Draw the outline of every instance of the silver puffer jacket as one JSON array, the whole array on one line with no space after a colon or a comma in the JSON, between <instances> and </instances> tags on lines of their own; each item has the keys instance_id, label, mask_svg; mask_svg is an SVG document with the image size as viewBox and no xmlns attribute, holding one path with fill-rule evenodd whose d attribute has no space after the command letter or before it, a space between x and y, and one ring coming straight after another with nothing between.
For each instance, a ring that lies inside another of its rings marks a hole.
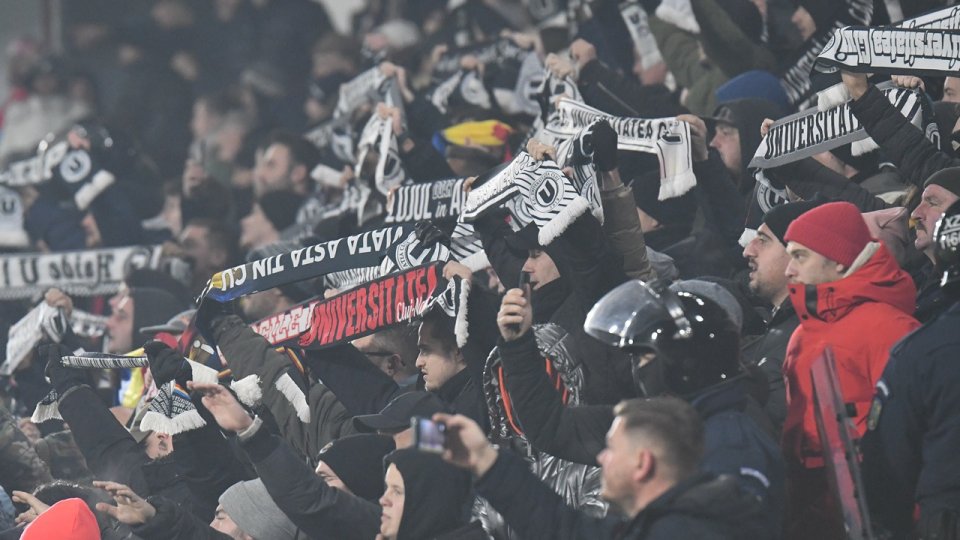
<instances>
[{"instance_id":1,"label":"silver puffer jacket","mask_svg":"<svg viewBox=\"0 0 960 540\"><path fill-rule=\"evenodd\" d=\"M513 427L504 407L504 391L499 386L501 362L499 350L495 348L488 357L483 376L483 389L490 416L491 428L490 439L502 447L508 447L525 457L535 475L561 495L567 504L599 517L606 514L608 507L600 498L601 472L599 467L573 463L533 449L522 434ZM553 323L534 325L534 335L541 355L550 361L553 377L558 377L566 393L566 403L570 406L580 404L584 378L582 365L570 352L568 345L569 336L565 330ZM473 510L474 518L480 520L487 532L497 540L518 540L517 534L508 528L499 514L483 498L477 498Z\"/></svg>"}]
</instances>

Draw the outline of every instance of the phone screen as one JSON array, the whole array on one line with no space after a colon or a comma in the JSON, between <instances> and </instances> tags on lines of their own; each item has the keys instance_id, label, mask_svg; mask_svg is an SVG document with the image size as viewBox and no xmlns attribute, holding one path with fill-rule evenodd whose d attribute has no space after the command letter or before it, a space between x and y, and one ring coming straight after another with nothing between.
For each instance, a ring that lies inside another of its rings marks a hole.
<instances>
[{"instance_id":1,"label":"phone screen","mask_svg":"<svg viewBox=\"0 0 960 540\"><path fill-rule=\"evenodd\" d=\"M416 417L412 417L411 422L415 436L415 447L421 451L433 453L442 453L444 449L445 437L445 425L434 422L428 418Z\"/></svg>"}]
</instances>

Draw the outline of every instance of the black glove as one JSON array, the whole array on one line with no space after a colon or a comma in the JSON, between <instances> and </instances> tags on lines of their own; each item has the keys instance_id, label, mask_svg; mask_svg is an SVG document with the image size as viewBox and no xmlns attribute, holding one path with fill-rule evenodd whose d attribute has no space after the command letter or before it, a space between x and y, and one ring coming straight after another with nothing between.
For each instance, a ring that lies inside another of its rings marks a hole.
<instances>
[{"instance_id":1,"label":"black glove","mask_svg":"<svg viewBox=\"0 0 960 540\"><path fill-rule=\"evenodd\" d=\"M618 163L617 158L617 151L618 135L612 128L608 122L601 120L594 124L589 133L584 136L582 144L582 150L585 155L593 154L593 161L599 172L607 172L617 168Z\"/></svg>"},{"instance_id":2,"label":"black glove","mask_svg":"<svg viewBox=\"0 0 960 540\"><path fill-rule=\"evenodd\" d=\"M173 380L177 380L180 384L184 384L187 380L190 380L191 372L189 365L179 351L172 349L160 341L150 341L143 346L148 357L150 370L155 382L158 387Z\"/></svg>"},{"instance_id":3,"label":"black glove","mask_svg":"<svg viewBox=\"0 0 960 540\"><path fill-rule=\"evenodd\" d=\"M419 221L415 227L415 234L418 240L425 246L432 246L437 243L441 243L449 248L450 240L448 235L432 223L427 221Z\"/></svg>"},{"instance_id":4,"label":"black glove","mask_svg":"<svg viewBox=\"0 0 960 540\"><path fill-rule=\"evenodd\" d=\"M209 297L205 297L201 301L195 316L196 327L209 343L213 344L213 336L212 331L215 321L227 316L237 314L237 310L235 302L231 301L225 303L219 302Z\"/></svg>"},{"instance_id":5,"label":"black glove","mask_svg":"<svg viewBox=\"0 0 960 540\"><path fill-rule=\"evenodd\" d=\"M45 375L59 395L62 396L73 387L89 383L89 375L86 370L66 367L61 364L61 357L72 353L69 349L59 344L41 344L37 351L38 357L46 361Z\"/></svg>"}]
</instances>

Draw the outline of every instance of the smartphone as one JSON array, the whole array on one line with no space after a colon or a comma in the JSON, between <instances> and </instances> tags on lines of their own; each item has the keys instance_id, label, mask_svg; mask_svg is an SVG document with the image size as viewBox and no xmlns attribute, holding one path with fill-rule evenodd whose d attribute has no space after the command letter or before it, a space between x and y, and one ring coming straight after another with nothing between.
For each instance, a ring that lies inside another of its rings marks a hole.
<instances>
[{"instance_id":1,"label":"smartphone","mask_svg":"<svg viewBox=\"0 0 960 540\"><path fill-rule=\"evenodd\" d=\"M521 271L520 275L518 288L522 291L525 297L528 295L528 287L531 281L531 276L529 272Z\"/></svg>"},{"instance_id":2,"label":"smartphone","mask_svg":"<svg viewBox=\"0 0 960 540\"><path fill-rule=\"evenodd\" d=\"M411 417L411 426L414 431L414 447L421 451L440 454L444 449L446 425L437 423L428 418L420 417Z\"/></svg>"}]
</instances>

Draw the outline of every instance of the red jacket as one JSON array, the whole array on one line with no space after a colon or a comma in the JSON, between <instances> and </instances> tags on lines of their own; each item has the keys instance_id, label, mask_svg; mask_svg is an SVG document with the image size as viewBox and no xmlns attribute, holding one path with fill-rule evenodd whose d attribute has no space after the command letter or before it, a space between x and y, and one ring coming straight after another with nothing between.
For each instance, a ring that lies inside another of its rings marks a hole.
<instances>
[{"instance_id":1,"label":"red jacket","mask_svg":"<svg viewBox=\"0 0 960 540\"><path fill-rule=\"evenodd\" d=\"M856 406L855 423L860 436L866 431L866 420L876 384L887 362L890 348L902 337L921 324L911 316L915 307L916 288L910 276L902 270L886 248L881 245L872 257L861 267L848 276L837 281L815 285L790 284L790 297L800 321L789 342L783 367L787 398L787 417L783 428L782 447L789 463L799 463L808 468L824 466L821 445L815 418L811 374L812 363L829 345L833 352L844 402Z\"/></svg>"}]
</instances>

